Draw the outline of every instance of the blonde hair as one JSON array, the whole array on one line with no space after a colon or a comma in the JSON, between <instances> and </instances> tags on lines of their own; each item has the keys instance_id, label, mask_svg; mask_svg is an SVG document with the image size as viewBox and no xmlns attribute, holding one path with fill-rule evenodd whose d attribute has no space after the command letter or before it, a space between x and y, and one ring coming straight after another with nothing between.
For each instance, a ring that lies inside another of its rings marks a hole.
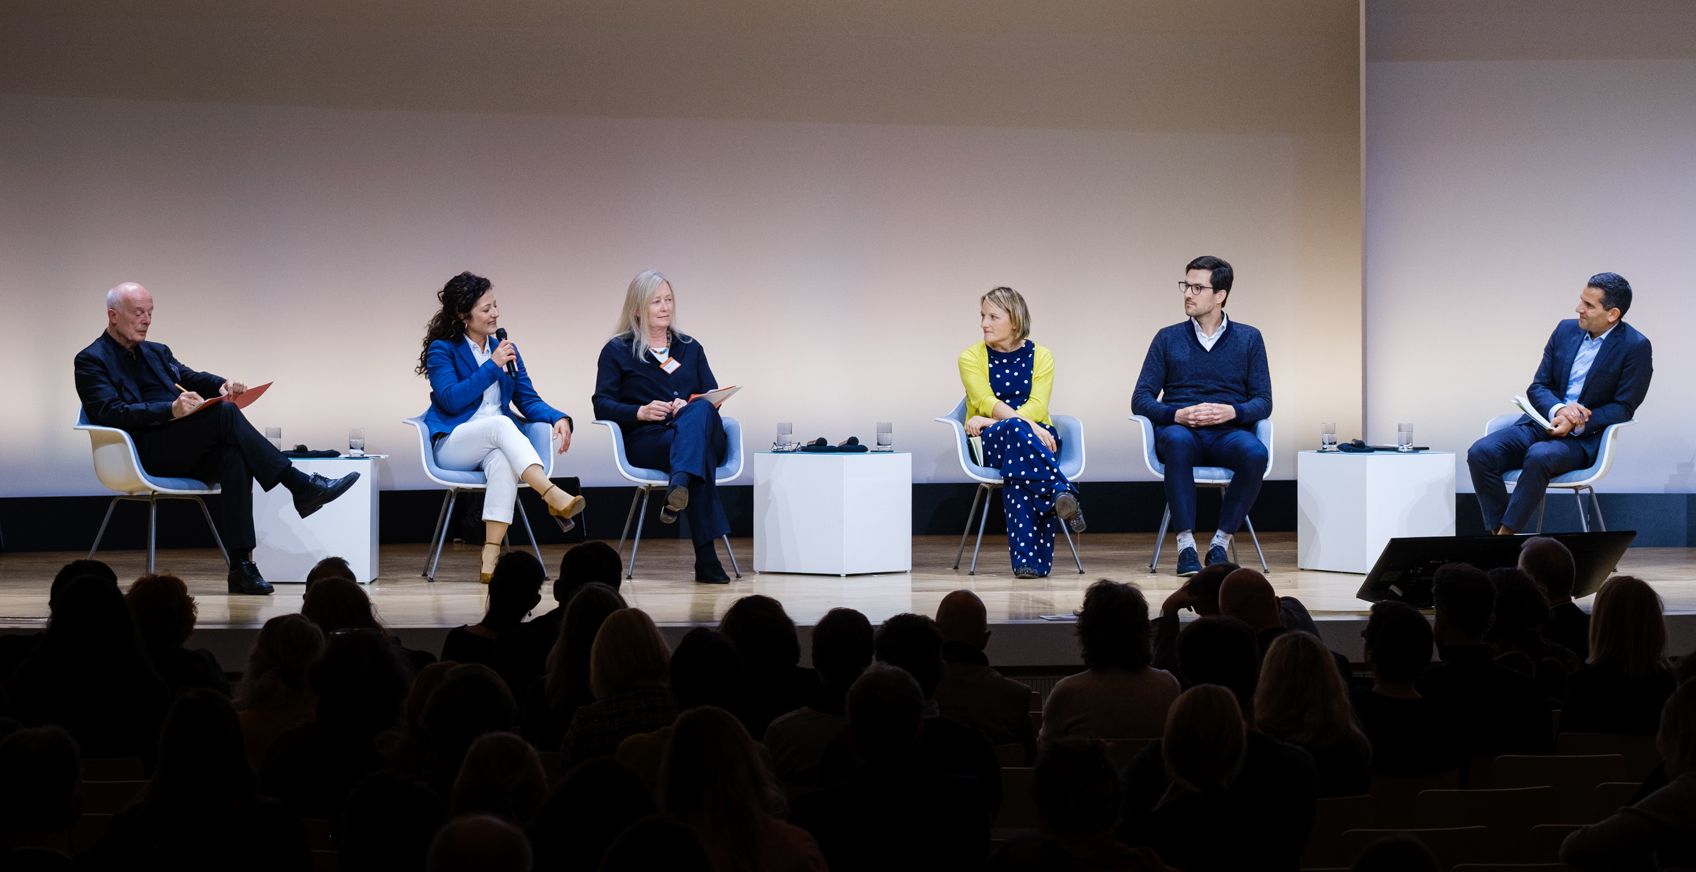
<instances>
[{"instance_id":1,"label":"blonde hair","mask_svg":"<svg viewBox=\"0 0 1696 872\"><path fill-rule=\"evenodd\" d=\"M993 289L980 299L980 303L988 302L1007 314L1016 339L1022 341L1029 337L1031 320L1028 307L1022 295L1010 287L1001 286Z\"/></svg>"},{"instance_id":2,"label":"blonde hair","mask_svg":"<svg viewBox=\"0 0 1696 872\"><path fill-rule=\"evenodd\" d=\"M483 735L471 744L453 785L451 797L452 815L489 814L497 816L522 829L528 828L549 798L547 778L537 752L526 740L511 732L494 732Z\"/></svg>"},{"instance_id":3,"label":"blonde hair","mask_svg":"<svg viewBox=\"0 0 1696 872\"><path fill-rule=\"evenodd\" d=\"M645 270L633 278L629 286L619 321L615 328L615 338L630 337L630 344L633 357L639 359L647 355L651 348L648 338L650 332L649 307L661 285L672 287L668 279L657 270ZM693 341L677 329L676 311L674 302L672 323L669 329L675 341L686 343Z\"/></svg>"},{"instance_id":4,"label":"blonde hair","mask_svg":"<svg viewBox=\"0 0 1696 872\"><path fill-rule=\"evenodd\" d=\"M1330 652L1317 638L1303 632L1289 632L1275 639L1265 655L1255 696L1255 723L1261 731L1288 743L1316 749L1328 748L1352 732L1356 732L1346 686Z\"/></svg>"},{"instance_id":5,"label":"blonde hair","mask_svg":"<svg viewBox=\"0 0 1696 872\"><path fill-rule=\"evenodd\" d=\"M1661 599L1647 583L1633 576L1615 576L1602 585L1594 600L1589 635L1591 664L1617 663L1627 676L1638 677L1669 666L1665 656L1666 630Z\"/></svg>"},{"instance_id":6,"label":"blonde hair","mask_svg":"<svg viewBox=\"0 0 1696 872\"><path fill-rule=\"evenodd\" d=\"M1182 693L1168 711L1161 749L1167 772L1177 785L1195 792L1224 787L1240 768L1246 752L1246 727L1235 696L1231 691L1218 685L1202 684Z\"/></svg>"},{"instance_id":7,"label":"blonde hair","mask_svg":"<svg viewBox=\"0 0 1696 872\"><path fill-rule=\"evenodd\" d=\"M614 612L605 619L596 635L590 654L590 688L596 700L603 700L633 687L666 684L669 671L669 652L653 621L644 611L634 608L625 608Z\"/></svg>"}]
</instances>

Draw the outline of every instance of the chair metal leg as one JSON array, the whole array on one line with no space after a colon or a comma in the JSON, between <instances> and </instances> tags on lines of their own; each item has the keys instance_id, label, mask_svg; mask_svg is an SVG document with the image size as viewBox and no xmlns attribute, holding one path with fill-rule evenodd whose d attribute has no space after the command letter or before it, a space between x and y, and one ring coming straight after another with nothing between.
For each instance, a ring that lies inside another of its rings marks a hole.
<instances>
[{"instance_id":1,"label":"chair metal leg","mask_svg":"<svg viewBox=\"0 0 1696 872\"><path fill-rule=\"evenodd\" d=\"M1164 508L1162 519L1157 536L1156 545L1150 567L1151 572L1157 571L1158 563L1163 546L1164 538L1166 534L1170 520L1170 509L1169 505Z\"/></svg>"},{"instance_id":2,"label":"chair metal leg","mask_svg":"<svg viewBox=\"0 0 1696 872\"><path fill-rule=\"evenodd\" d=\"M1062 531L1070 548L1080 575L1085 573L1083 566L1074 542L1072 538L1067 524L1063 520L1060 525Z\"/></svg>"},{"instance_id":3,"label":"chair metal leg","mask_svg":"<svg viewBox=\"0 0 1696 872\"><path fill-rule=\"evenodd\" d=\"M98 531L95 539L86 559L92 559L94 555L97 551L113 512L116 506L123 497L119 496L113 498L109 505L108 510Z\"/></svg>"},{"instance_id":4,"label":"chair metal leg","mask_svg":"<svg viewBox=\"0 0 1696 872\"><path fill-rule=\"evenodd\" d=\"M1546 511L1546 496L1540 500L1538 521L1536 529L1536 533L1540 535L1543 530L1544 522Z\"/></svg>"},{"instance_id":5,"label":"chair metal leg","mask_svg":"<svg viewBox=\"0 0 1696 872\"><path fill-rule=\"evenodd\" d=\"M429 547L426 552L426 559L425 564L421 571L420 575L432 580L432 563L430 555L431 551L436 549L438 543L445 533L445 527L448 516L448 510L452 494L452 489L445 492L441 507Z\"/></svg>"},{"instance_id":6,"label":"chair metal leg","mask_svg":"<svg viewBox=\"0 0 1696 872\"><path fill-rule=\"evenodd\" d=\"M221 541L221 537L203 500L197 496L193 496L193 500L200 508L217 545L226 563L227 569L233 567L230 556Z\"/></svg>"},{"instance_id":7,"label":"chair metal leg","mask_svg":"<svg viewBox=\"0 0 1696 872\"><path fill-rule=\"evenodd\" d=\"M1593 488L1586 488L1589 490L1592 506L1597 519L1598 529L1602 532L1606 532L1605 522L1602 514L1596 494Z\"/></svg>"},{"instance_id":8,"label":"chair metal leg","mask_svg":"<svg viewBox=\"0 0 1696 872\"><path fill-rule=\"evenodd\" d=\"M156 521L157 501L156 496L150 495L148 502L148 527L147 550L147 572L152 575L155 571L156 531Z\"/></svg>"},{"instance_id":9,"label":"chair metal leg","mask_svg":"<svg viewBox=\"0 0 1696 872\"><path fill-rule=\"evenodd\" d=\"M433 557L429 565L429 569L426 575L428 581L433 582L435 573L438 566L441 552L445 544L446 534L446 524L451 522L453 504L457 502L458 489L452 489L449 494L447 506L444 512L444 524L440 534L437 539Z\"/></svg>"},{"instance_id":10,"label":"chair metal leg","mask_svg":"<svg viewBox=\"0 0 1696 872\"><path fill-rule=\"evenodd\" d=\"M1266 561L1257 536L1252 525L1252 521L1250 517L1245 514L1245 521L1263 568L1263 572L1269 572L1269 568ZM1235 544L1233 536L1233 553Z\"/></svg>"},{"instance_id":11,"label":"chair metal leg","mask_svg":"<svg viewBox=\"0 0 1696 872\"><path fill-rule=\"evenodd\" d=\"M622 555L622 547L628 537L631 525L635 519L638 504L645 492L644 488L638 487L634 493L630 509L627 515L626 523L622 531L618 547L615 553Z\"/></svg>"},{"instance_id":12,"label":"chair metal leg","mask_svg":"<svg viewBox=\"0 0 1696 872\"><path fill-rule=\"evenodd\" d=\"M1587 517L1582 494L1576 487L1573 491L1577 505L1578 514L1581 524L1581 530L1584 532L1589 532Z\"/></svg>"},{"instance_id":13,"label":"chair metal leg","mask_svg":"<svg viewBox=\"0 0 1696 872\"><path fill-rule=\"evenodd\" d=\"M995 486L981 483L980 487L987 491L981 515L977 540L974 550L974 556L968 574L975 575L975 567L981 547L981 543Z\"/></svg>"},{"instance_id":14,"label":"chair metal leg","mask_svg":"<svg viewBox=\"0 0 1696 872\"><path fill-rule=\"evenodd\" d=\"M543 580L550 580L540 553L539 544L528 521L527 514L522 506L521 501L515 500L515 509L526 533L538 562L543 564Z\"/></svg>"},{"instance_id":15,"label":"chair metal leg","mask_svg":"<svg viewBox=\"0 0 1696 872\"><path fill-rule=\"evenodd\" d=\"M637 515L637 527L632 546L632 551L627 570L626 579L633 579L633 572L645 519L646 508L651 493L650 489L643 487L642 492L641 508Z\"/></svg>"},{"instance_id":16,"label":"chair metal leg","mask_svg":"<svg viewBox=\"0 0 1696 872\"><path fill-rule=\"evenodd\" d=\"M964 545L971 532L971 519L976 516L979 502L983 495L984 486L980 484L974 492L974 499L971 509L969 510L967 522L963 530L955 564L953 566L954 571L958 569L962 558Z\"/></svg>"},{"instance_id":17,"label":"chair metal leg","mask_svg":"<svg viewBox=\"0 0 1696 872\"><path fill-rule=\"evenodd\" d=\"M736 578L741 578L739 567L729 540L728 535L724 535L723 539L728 554L732 563L734 573Z\"/></svg>"}]
</instances>

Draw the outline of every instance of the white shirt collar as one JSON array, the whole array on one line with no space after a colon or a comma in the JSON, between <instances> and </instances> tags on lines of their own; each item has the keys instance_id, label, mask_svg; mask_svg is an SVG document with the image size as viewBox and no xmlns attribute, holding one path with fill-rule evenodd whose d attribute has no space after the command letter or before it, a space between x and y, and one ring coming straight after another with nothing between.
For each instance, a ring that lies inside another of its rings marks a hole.
<instances>
[{"instance_id":1,"label":"white shirt collar","mask_svg":"<svg viewBox=\"0 0 1696 872\"><path fill-rule=\"evenodd\" d=\"M1218 329L1210 336L1205 334L1197 318L1192 318L1192 325L1198 342L1203 346L1205 350L1209 351L1223 334L1228 323L1228 316L1221 310L1221 319Z\"/></svg>"}]
</instances>

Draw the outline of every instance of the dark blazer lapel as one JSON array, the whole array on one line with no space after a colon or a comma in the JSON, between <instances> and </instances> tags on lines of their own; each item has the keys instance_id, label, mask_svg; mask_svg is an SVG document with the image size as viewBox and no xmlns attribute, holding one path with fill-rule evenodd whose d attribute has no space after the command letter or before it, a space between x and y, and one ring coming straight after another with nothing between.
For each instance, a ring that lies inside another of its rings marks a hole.
<instances>
[{"instance_id":1,"label":"dark blazer lapel","mask_svg":"<svg viewBox=\"0 0 1696 872\"><path fill-rule=\"evenodd\" d=\"M1583 393L1593 399L1592 389L1598 383L1594 376L1603 372L1618 373L1618 359L1627 340L1626 331L1631 329L1621 321L1604 340L1590 368ZM1601 403L1587 402L1583 404L1592 407Z\"/></svg>"},{"instance_id":2,"label":"dark blazer lapel","mask_svg":"<svg viewBox=\"0 0 1696 872\"><path fill-rule=\"evenodd\" d=\"M163 353L156 344L143 342L139 347L143 358L157 378L161 379L161 385L174 390L176 382L175 374L168 372L163 360Z\"/></svg>"}]
</instances>

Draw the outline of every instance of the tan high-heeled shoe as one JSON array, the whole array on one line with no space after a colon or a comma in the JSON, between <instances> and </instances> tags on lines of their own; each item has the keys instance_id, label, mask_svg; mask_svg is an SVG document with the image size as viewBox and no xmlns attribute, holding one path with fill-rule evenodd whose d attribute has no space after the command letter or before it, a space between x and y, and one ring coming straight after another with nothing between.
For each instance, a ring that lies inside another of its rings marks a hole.
<instances>
[{"instance_id":1,"label":"tan high-heeled shoe","mask_svg":"<svg viewBox=\"0 0 1696 872\"><path fill-rule=\"evenodd\" d=\"M501 553L500 543L485 543L482 548L479 578L481 584L489 584L492 578L492 574L495 568Z\"/></svg>"},{"instance_id":2,"label":"tan high-heeled shoe","mask_svg":"<svg viewBox=\"0 0 1696 872\"><path fill-rule=\"evenodd\" d=\"M586 499L580 495L572 495L555 485L551 486L540 495L548 507L549 512L559 526L562 532L567 532L575 527L574 517L581 513L586 506Z\"/></svg>"}]
</instances>

